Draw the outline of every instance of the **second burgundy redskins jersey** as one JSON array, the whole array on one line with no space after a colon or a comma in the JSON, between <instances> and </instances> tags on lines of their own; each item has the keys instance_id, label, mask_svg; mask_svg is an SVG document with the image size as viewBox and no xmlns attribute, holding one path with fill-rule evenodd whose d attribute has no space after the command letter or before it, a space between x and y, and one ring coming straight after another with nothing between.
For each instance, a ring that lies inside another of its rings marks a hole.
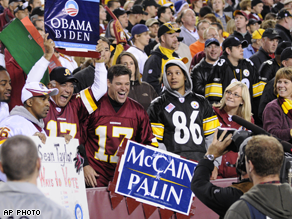
<instances>
[{"instance_id":1,"label":"second burgundy redskins jersey","mask_svg":"<svg viewBox=\"0 0 292 219\"><path fill-rule=\"evenodd\" d=\"M46 118L44 118L45 128L46 133L50 137L58 137L63 134L71 134L72 138L76 138L83 143L81 140L81 135L80 122L86 119L89 115L91 113L96 109L96 104L91 90L92 89L88 88L81 91L79 94L73 95L68 103L65 107L58 107L50 98L50 107L49 112Z\"/></svg>"},{"instance_id":2,"label":"second burgundy redskins jersey","mask_svg":"<svg viewBox=\"0 0 292 219\"><path fill-rule=\"evenodd\" d=\"M107 186L108 182L112 180L118 158L116 154L118 147L121 145L124 138L130 139L142 144L158 146L156 139L152 132L149 120L147 113L139 103L129 98L128 98L118 112L116 112L110 102L108 95L106 94L98 101L97 105L98 109L90 115L87 121L87 140L85 144L86 152L90 166L100 175L97 179L98 186Z\"/></svg>"}]
</instances>

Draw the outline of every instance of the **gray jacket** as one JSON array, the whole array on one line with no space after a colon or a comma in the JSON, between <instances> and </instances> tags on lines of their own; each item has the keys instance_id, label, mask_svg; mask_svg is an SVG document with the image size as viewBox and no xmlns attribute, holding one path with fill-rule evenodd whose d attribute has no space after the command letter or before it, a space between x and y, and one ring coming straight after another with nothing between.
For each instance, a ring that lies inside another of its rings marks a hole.
<instances>
[{"instance_id":1,"label":"gray jacket","mask_svg":"<svg viewBox=\"0 0 292 219\"><path fill-rule=\"evenodd\" d=\"M189 46L197 41L198 39L189 32L191 31L187 30L183 25L180 27L181 31L179 36L184 38L182 42L186 44L188 46Z\"/></svg>"},{"instance_id":2,"label":"gray jacket","mask_svg":"<svg viewBox=\"0 0 292 219\"><path fill-rule=\"evenodd\" d=\"M290 186L286 183L280 185L266 184L259 184L253 187L241 197L241 199L234 203L229 209L226 214L224 218L227 219L251 219L249 208L244 200L248 201L250 204L262 213L267 216L274 219L292 219L292 205L291 201L292 197L292 190Z\"/></svg>"},{"instance_id":3,"label":"gray jacket","mask_svg":"<svg viewBox=\"0 0 292 219\"><path fill-rule=\"evenodd\" d=\"M13 216L13 218L20 218L20 215L17 216L16 209L25 210L23 209L29 210L27 209L34 210L39 210L41 214L38 216L38 211L35 211L35 216L29 216L30 219L36 218L41 219L54 219L58 218L67 219L71 219L75 217L70 215L68 210L60 206L48 198L44 196L44 195L34 184L26 182L16 182L8 181L10 182L0 184L0 204L1 208L0 217L3 218L8 218L8 216L3 217L3 209L10 209L14 211L10 216Z\"/></svg>"}]
</instances>

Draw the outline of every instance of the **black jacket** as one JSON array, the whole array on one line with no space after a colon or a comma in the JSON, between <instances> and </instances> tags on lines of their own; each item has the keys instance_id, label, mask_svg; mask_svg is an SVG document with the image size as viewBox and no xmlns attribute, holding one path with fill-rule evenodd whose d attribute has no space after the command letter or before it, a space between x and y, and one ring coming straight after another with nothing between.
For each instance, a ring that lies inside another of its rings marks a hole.
<instances>
[{"instance_id":1,"label":"black jacket","mask_svg":"<svg viewBox=\"0 0 292 219\"><path fill-rule=\"evenodd\" d=\"M272 8L268 6L264 5L263 8L262 12L261 13L261 14L263 18L264 20L267 13L268 15L269 11L270 13Z\"/></svg>"},{"instance_id":2,"label":"black jacket","mask_svg":"<svg viewBox=\"0 0 292 219\"><path fill-rule=\"evenodd\" d=\"M156 45L158 44L156 40L152 39L150 39L149 42L149 44L144 47L144 50L148 57L151 53L151 52Z\"/></svg>"},{"instance_id":3,"label":"black jacket","mask_svg":"<svg viewBox=\"0 0 292 219\"><path fill-rule=\"evenodd\" d=\"M249 43L247 44L251 44L251 40L252 38L251 34L247 31L246 35L243 37L244 36L240 33L236 31L233 31L235 32L231 35L236 37L241 41L245 40Z\"/></svg>"},{"instance_id":4,"label":"black jacket","mask_svg":"<svg viewBox=\"0 0 292 219\"><path fill-rule=\"evenodd\" d=\"M279 24L276 24L275 28L276 32L277 30L278 32L281 37L281 40L280 38L279 43L283 42L284 41L292 42L292 38L290 34L290 31L284 27Z\"/></svg>"},{"instance_id":5,"label":"black jacket","mask_svg":"<svg viewBox=\"0 0 292 219\"><path fill-rule=\"evenodd\" d=\"M168 59L168 57L162 53L158 47L157 49L152 52L150 56L145 63L143 72L142 81L144 81L148 83L153 86L158 95L161 93L161 84L159 81L161 74L163 70L162 65L165 64ZM179 57L175 52L171 55L174 57L178 57L177 58Z\"/></svg>"},{"instance_id":6,"label":"black jacket","mask_svg":"<svg viewBox=\"0 0 292 219\"><path fill-rule=\"evenodd\" d=\"M206 159L201 159L198 164L195 170L193 178L191 184L191 188L197 198L208 207L218 214L222 218L223 218L229 207L235 202L240 199L241 196L252 187L252 183L247 179L242 180L238 183L233 183L233 185L225 188L220 187L213 185L210 181L210 176L214 168L214 163Z\"/></svg>"},{"instance_id":7,"label":"black jacket","mask_svg":"<svg viewBox=\"0 0 292 219\"><path fill-rule=\"evenodd\" d=\"M277 98L277 97L274 93L274 84L275 78L272 78L265 86L263 93L260 100L258 113L258 117L262 120L262 118L263 112L267 104L273 100Z\"/></svg>"},{"instance_id":8,"label":"black jacket","mask_svg":"<svg viewBox=\"0 0 292 219\"><path fill-rule=\"evenodd\" d=\"M210 76L208 77L207 84L205 88L205 97L212 103L220 101L225 90L227 86L231 83L235 81L240 81L244 83L248 86L250 94L251 100L260 96L264 86L260 86L259 80L259 76L255 68L253 63L248 59L243 59L239 61L239 65L235 67L231 63L228 58L223 54L214 65L211 72Z\"/></svg>"},{"instance_id":9,"label":"black jacket","mask_svg":"<svg viewBox=\"0 0 292 219\"><path fill-rule=\"evenodd\" d=\"M191 76L191 77L193 85L193 92L200 94L204 96L205 94L205 87L207 83L207 80L210 74L213 67L213 64L210 64L205 61L205 58L204 58L192 69Z\"/></svg>"},{"instance_id":10,"label":"black jacket","mask_svg":"<svg viewBox=\"0 0 292 219\"><path fill-rule=\"evenodd\" d=\"M268 83L271 79L275 77L276 72L281 68L275 59L271 59L266 61L260 66L259 72L258 70L260 76L260 80L266 83Z\"/></svg>"},{"instance_id":11,"label":"black jacket","mask_svg":"<svg viewBox=\"0 0 292 219\"><path fill-rule=\"evenodd\" d=\"M270 59L271 59L271 58L265 50L261 47L260 48L255 54L254 54L249 58L254 64L257 71L259 71L261 64L266 61Z\"/></svg>"},{"instance_id":12,"label":"black jacket","mask_svg":"<svg viewBox=\"0 0 292 219\"><path fill-rule=\"evenodd\" d=\"M250 97L251 97L252 111L254 115L255 122L257 125L261 125L257 117L258 113L258 107L261 95L265 84L259 80L259 76L257 71L252 61L248 59L244 59L240 60L239 65L235 67L231 63L228 58L223 54L219 59L214 65L210 75L208 78L207 83L205 89L205 97L212 103L216 102L220 102L220 101L227 86L235 81L240 81L246 84L249 89Z\"/></svg>"}]
</instances>

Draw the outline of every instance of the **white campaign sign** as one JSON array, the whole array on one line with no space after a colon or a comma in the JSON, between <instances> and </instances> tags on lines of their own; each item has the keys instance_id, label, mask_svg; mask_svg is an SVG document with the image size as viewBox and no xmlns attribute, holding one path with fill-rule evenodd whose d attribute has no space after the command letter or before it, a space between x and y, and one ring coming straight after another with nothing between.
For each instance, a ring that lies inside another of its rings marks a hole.
<instances>
[{"instance_id":1,"label":"white campaign sign","mask_svg":"<svg viewBox=\"0 0 292 219\"><path fill-rule=\"evenodd\" d=\"M76 157L77 147L79 143L77 139L71 139L68 145L65 143L65 139L60 137L47 137L46 144L43 144L38 137L31 137L34 141L36 143L41 161L41 168L38 180L38 188L49 198L69 210L71 214L75 216L76 219L89 219L89 214L84 179L83 168L78 175L76 171L74 158Z\"/></svg>"}]
</instances>

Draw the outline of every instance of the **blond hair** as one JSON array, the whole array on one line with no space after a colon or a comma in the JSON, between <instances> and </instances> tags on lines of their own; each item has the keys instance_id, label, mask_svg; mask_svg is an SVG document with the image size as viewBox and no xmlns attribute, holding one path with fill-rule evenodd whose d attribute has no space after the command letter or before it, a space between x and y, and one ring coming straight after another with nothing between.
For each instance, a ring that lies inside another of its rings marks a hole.
<instances>
[{"instance_id":1,"label":"blond hair","mask_svg":"<svg viewBox=\"0 0 292 219\"><path fill-rule=\"evenodd\" d=\"M248 87L243 83L238 81L232 83L228 86L226 88L223 95L223 98L221 99L219 104L214 104L214 107L219 108L220 110L224 108L226 105L226 91L230 91L234 90L239 87L241 87L242 91L242 95L241 95L243 102L243 104L240 104L237 111L237 115L250 122L251 122L252 113L251 112L251 106L250 95Z\"/></svg>"},{"instance_id":2,"label":"blond hair","mask_svg":"<svg viewBox=\"0 0 292 219\"><path fill-rule=\"evenodd\" d=\"M215 30L218 35L219 35L217 30L218 29L212 26L208 27L205 31L204 29L203 36L204 40L208 39L207 38L207 34L211 28L212 29Z\"/></svg>"},{"instance_id":3,"label":"blond hair","mask_svg":"<svg viewBox=\"0 0 292 219\"><path fill-rule=\"evenodd\" d=\"M242 0L239 5L240 5L241 10L245 10L243 11L248 10L248 7L252 8L251 7L251 0Z\"/></svg>"},{"instance_id":4,"label":"blond hair","mask_svg":"<svg viewBox=\"0 0 292 219\"><path fill-rule=\"evenodd\" d=\"M226 31L227 32L230 34L234 34L232 33L236 30L235 21L234 19L231 19L227 22Z\"/></svg>"}]
</instances>

